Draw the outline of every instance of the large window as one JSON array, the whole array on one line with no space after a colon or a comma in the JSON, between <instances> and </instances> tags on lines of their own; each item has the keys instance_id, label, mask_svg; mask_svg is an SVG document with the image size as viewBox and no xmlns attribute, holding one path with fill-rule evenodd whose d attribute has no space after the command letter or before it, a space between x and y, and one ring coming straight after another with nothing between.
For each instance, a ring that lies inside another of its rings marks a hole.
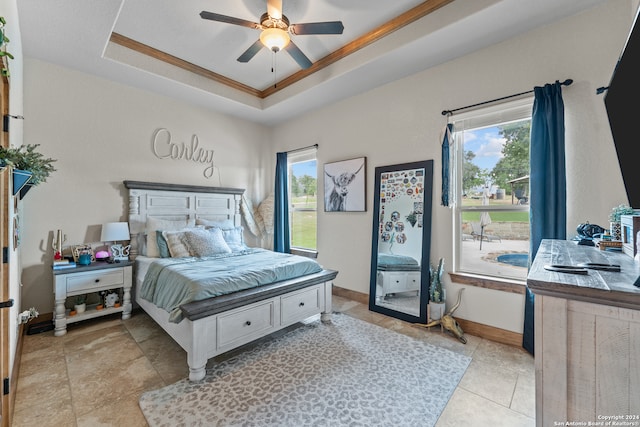
<instances>
[{"instance_id":1,"label":"large window","mask_svg":"<svg viewBox=\"0 0 640 427\"><path fill-rule=\"evenodd\" d=\"M316 149L312 148L288 154L289 186L289 203L291 247L295 249L299 249L315 251L317 247L317 174Z\"/></svg>"},{"instance_id":2,"label":"large window","mask_svg":"<svg viewBox=\"0 0 640 427\"><path fill-rule=\"evenodd\" d=\"M532 100L528 99L450 117L454 127L454 163L455 201L454 218L456 226L455 241L456 254L455 261L457 272L522 280L526 279L528 262L530 233L529 226L529 149Z\"/></svg>"}]
</instances>

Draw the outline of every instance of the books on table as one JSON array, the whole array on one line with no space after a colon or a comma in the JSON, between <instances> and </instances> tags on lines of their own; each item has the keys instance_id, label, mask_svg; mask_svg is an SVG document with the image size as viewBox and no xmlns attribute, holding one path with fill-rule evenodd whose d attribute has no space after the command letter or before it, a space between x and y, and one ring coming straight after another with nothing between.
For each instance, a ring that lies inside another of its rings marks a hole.
<instances>
[{"instance_id":1,"label":"books on table","mask_svg":"<svg viewBox=\"0 0 640 427\"><path fill-rule=\"evenodd\" d=\"M75 268L76 267L76 263L72 261L66 260L55 260L53 264L53 269L56 270L60 270L64 269Z\"/></svg>"}]
</instances>

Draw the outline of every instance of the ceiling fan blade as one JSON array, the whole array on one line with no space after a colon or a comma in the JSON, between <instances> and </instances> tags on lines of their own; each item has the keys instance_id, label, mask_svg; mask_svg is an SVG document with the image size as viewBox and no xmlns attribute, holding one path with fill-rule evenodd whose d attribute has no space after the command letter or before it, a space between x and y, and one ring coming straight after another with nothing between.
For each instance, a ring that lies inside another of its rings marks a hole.
<instances>
[{"instance_id":1,"label":"ceiling fan blade","mask_svg":"<svg viewBox=\"0 0 640 427\"><path fill-rule=\"evenodd\" d=\"M292 34L301 35L324 34L343 34L344 27L341 21L329 21L327 22L310 23L294 24L290 25L289 29Z\"/></svg>"},{"instance_id":2,"label":"ceiling fan blade","mask_svg":"<svg viewBox=\"0 0 640 427\"><path fill-rule=\"evenodd\" d=\"M300 49L291 40L285 48L284 48L298 64L302 69L306 69L310 67L312 63Z\"/></svg>"},{"instance_id":3,"label":"ceiling fan blade","mask_svg":"<svg viewBox=\"0 0 640 427\"><path fill-rule=\"evenodd\" d=\"M237 58L237 61L245 63L250 61L262 48L263 46L262 42L259 39L251 45L241 56Z\"/></svg>"},{"instance_id":4,"label":"ceiling fan blade","mask_svg":"<svg viewBox=\"0 0 640 427\"><path fill-rule=\"evenodd\" d=\"M238 25L255 29L262 29L262 25L257 23L237 18L219 14L206 11L202 11L200 14L201 18L214 21Z\"/></svg>"},{"instance_id":5,"label":"ceiling fan blade","mask_svg":"<svg viewBox=\"0 0 640 427\"><path fill-rule=\"evenodd\" d=\"M282 0L268 0L267 3L267 12L269 16L275 19L282 19Z\"/></svg>"}]
</instances>

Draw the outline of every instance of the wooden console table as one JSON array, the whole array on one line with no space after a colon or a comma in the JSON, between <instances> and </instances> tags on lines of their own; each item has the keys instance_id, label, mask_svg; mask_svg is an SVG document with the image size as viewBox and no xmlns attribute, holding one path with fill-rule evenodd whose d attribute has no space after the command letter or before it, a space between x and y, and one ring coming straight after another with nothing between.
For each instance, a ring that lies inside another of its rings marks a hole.
<instances>
[{"instance_id":1,"label":"wooden console table","mask_svg":"<svg viewBox=\"0 0 640 427\"><path fill-rule=\"evenodd\" d=\"M640 275L640 265L629 256L619 252L604 251L593 247L579 246L573 241L543 240L529 274L527 284L535 295L536 426L564 425L568 422L594 423L615 420L640 424L640 288L632 285ZM621 265L621 272L589 270L587 275L554 272L545 270L543 266L552 264L575 265L585 262L615 264Z\"/></svg>"}]
</instances>

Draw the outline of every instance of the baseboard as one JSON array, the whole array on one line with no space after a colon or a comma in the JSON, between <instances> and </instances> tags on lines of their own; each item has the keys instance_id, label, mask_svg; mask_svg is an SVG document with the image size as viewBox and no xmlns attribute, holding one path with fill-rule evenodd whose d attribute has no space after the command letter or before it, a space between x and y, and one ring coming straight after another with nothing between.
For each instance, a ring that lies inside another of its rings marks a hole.
<instances>
[{"instance_id":1,"label":"baseboard","mask_svg":"<svg viewBox=\"0 0 640 427\"><path fill-rule=\"evenodd\" d=\"M465 333L490 340L496 342L517 347L522 347L523 339L523 335L518 333L513 332L491 326L478 323L464 319L456 318L459 324Z\"/></svg>"},{"instance_id":2,"label":"baseboard","mask_svg":"<svg viewBox=\"0 0 640 427\"><path fill-rule=\"evenodd\" d=\"M465 333L490 340L496 342L512 346L522 347L523 335L518 333L463 319L456 318ZM369 302L369 295L359 292L339 287L334 285L332 293L337 296L345 298L364 304L368 306Z\"/></svg>"},{"instance_id":3,"label":"baseboard","mask_svg":"<svg viewBox=\"0 0 640 427\"><path fill-rule=\"evenodd\" d=\"M369 295L359 292L339 287L337 287L334 285L332 289L332 294L358 302L364 304L368 306L369 302Z\"/></svg>"}]
</instances>

